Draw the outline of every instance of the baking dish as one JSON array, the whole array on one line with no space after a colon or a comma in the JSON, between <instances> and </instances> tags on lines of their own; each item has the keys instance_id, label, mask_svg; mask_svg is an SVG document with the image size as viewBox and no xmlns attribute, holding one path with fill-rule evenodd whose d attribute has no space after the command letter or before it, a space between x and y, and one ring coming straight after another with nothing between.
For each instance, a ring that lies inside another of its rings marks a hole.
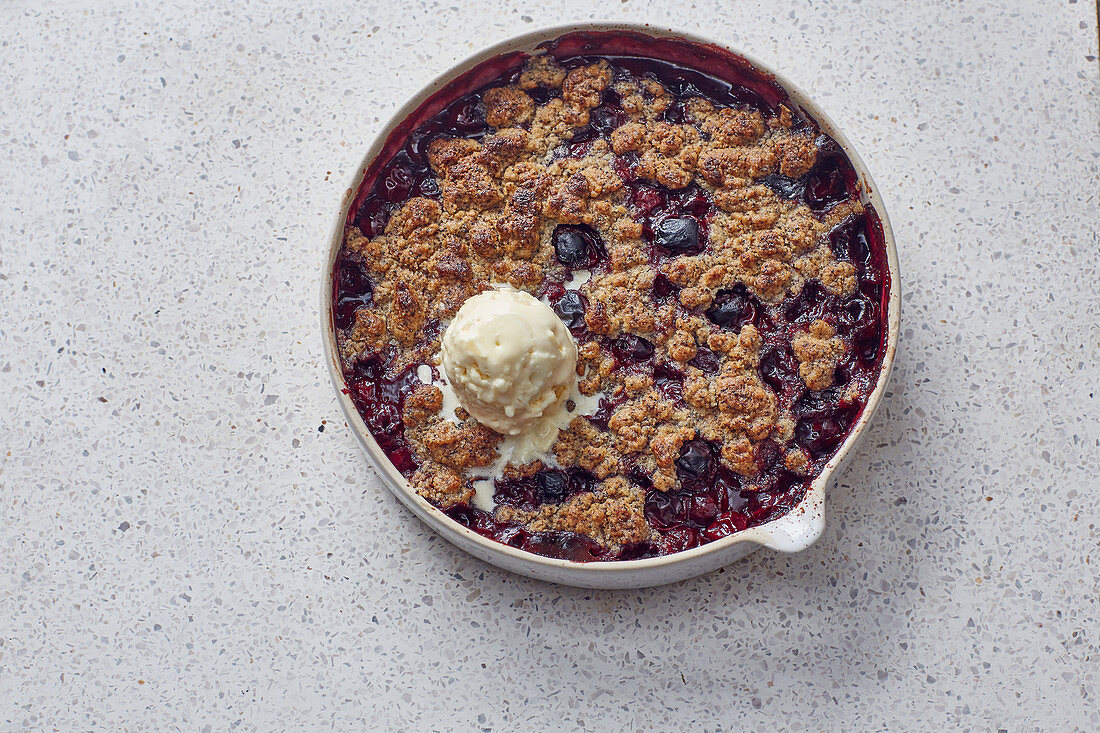
<instances>
[{"instance_id":1,"label":"baking dish","mask_svg":"<svg viewBox=\"0 0 1100 733\"><path fill-rule=\"evenodd\" d=\"M321 317L326 358L343 412L386 486L417 516L456 546L485 561L514 572L544 580L583 587L614 588L639 587L671 582L708 572L740 558L761 546L782 552L797 552L814 543L824 528L825 491L865 431L885 389L897 346L900 304L897 258L889 222L882 202L868 172L851 145L822 110L799 89L762 64L739 52L727 51L771 78L844 150L858 176L861 198L877 212L882 228L888 278L885 345L879 377L850 433L808 490L804 499L792 510L776 520L682 552L649 559L583 563L547 558L500 544L458 524L412 490L375 441L348 395L340 367L332 317L333 301L332 272L343 238L344 226L362 182L378 173L373 163L385 149L389 138L401 139L411 126L410 117L455 87L476 86L482 69L492 70L494 61L537 51L545 43L592 34L637 34L653 39L678 39L712 49L725 47L692 34L646 26L612 23L591 23L540 30L497 44L459 63L434 80L399 109L368 150L344 194L342 206L332 230L322 272Z\"/></svg>"}]
</instances>

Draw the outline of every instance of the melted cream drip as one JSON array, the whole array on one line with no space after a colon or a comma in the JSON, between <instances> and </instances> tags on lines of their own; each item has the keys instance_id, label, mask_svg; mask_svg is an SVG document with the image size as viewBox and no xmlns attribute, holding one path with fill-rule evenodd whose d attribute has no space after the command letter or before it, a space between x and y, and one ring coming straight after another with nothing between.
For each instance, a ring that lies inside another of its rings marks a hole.
<instances>
[{"instance_id":1,"label":"melted cream drip","mask_svg":"<svg viewBox=\"0 0 1100 733\"><path fill-rule=\"evenodd\" d=\"M592 275L591 271L583 269L579 269L572 272L569 280L564 283L564 288L568 290L577 290L582 286L591 280Z\"/></svg>"},{"instance_id":2,"label":"melted cream drip","mask_svg":"<svg viewBox=\"0 0 1100 733\"><path fill-rule=\"evenodd\" d=\"M550 467L560 467L550 450L560 431L567 428L574 417L594 414L599 406L600 394L589 396L581 395L575 380L567 399L552 413L541 417L532 428L523 434L515 436L503 435L498 447L499 457L492 465L467 469L465 475L471 479L475 494L472 503L475 508L491 512L495 506L493 499L495 490L494 481L502 477L508 464L522 465L538 459ZM440 378L424 383L436 385L441 391L443 398L442 415L456 425L462 423L455 415L455 409L461 406L454 391L447 382L444 374ZM566 407L570 400L575 404L571 412ZM422 366L417 369L418 376L422 375Z\"/></svg>"}]
</instances>

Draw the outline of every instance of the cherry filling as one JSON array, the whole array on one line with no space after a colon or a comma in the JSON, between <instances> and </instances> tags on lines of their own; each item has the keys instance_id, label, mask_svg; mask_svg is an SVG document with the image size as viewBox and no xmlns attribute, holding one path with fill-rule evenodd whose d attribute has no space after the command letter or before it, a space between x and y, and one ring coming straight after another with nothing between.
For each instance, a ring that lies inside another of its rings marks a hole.
<instances>
[{"instance_id":1,"label":"cherry filling","mask_svg":"<svg viewBox=\"0 0 1100 733\"><path fill-rule=\"evenodd\" d=\"M593 490L597 482L596 478L589 472L577 467L564 470L543 470L530 477L499 480L495 481L495 499L498 504L508 504L524 509L533 510L544 504L557 504L579 493Z\"/></svg>"},{"instance_id":2,"label":"cherry filling","mask_svg":"<svg viewBox=\"0 0 1100 733\"><path fill-rule=\"evenodd\" d=\"M883 231L874 210L869 207L829 232L830 244L837 257L857 267L858 292L842 299L813 281L780 304L766 304L742 285L719 292L702 314L719 328L737 332L751 322L762 335L760 377L795 420L794 438L784 447L769 438L755 446L756 475L747 478L721 464L720 445L698 438L685 443L675 463L680 489L661 493L636 466L627 477L646 491L645 516L660 538L624 546L616 556L589 538L568 532L530 532L517 525L495 521L491 514L462 504L446 513L463 526L507 545L546 556L577 561L644 558L685 550L772 520L793 509L852 428L878 378L884 348L887 287ZM454 98L432 108L440 112L412 118L386 145L377 168L369 171L348 220L371 238L382 234L393 211L413 196L440 197L439 184L427 161L428 144L439 136L479 139L492 131L485 120L482 95L487 88L517 81L520 58L493 60L499 78L445 91ZM549 45L564 67L571 68L605 58L616 80L658 79L673 97L661 118L670 123L686 122L685 99L699 95L720 106L756 109L772 120L787 97L778 86L730 61L698 63L738 82L734 83L673 63L643 58L648 48L640 40L629 55L587 56L610 42L597 34L577 34ZM649 376L665 399L682 402L685 368L659 360L653 342L630 333L611 339L590 333L585 321L588 299L578 291L565 289L560 272L606 267L607 250L597 231L585 225L560 225L551 234L557 273L539 289L580 345L595 339L626 371ZM639 176L636 153L615 156L612 165L624 182L632 215L640 224L652 266L706 251L710 224L716 210L707 191L695 184L674 191ZM391 347L358 360L344 371L349 395L380 446L406 478L418 468L400 417L406 396L420 383L413 365L395 373L396 350ZM775 173L759 180L782 197L802 203L819 215L859 192L857 176L841 147L820 133L816 165L800 179ZM496 502L531 511L593 489L599 482L586 470L545 469L529 477L496 481ZM807 390L789 342L818 318L829 323L849 346L838 362L832 387L818 392ZM356 309L372 303L374 286L362 264L342 252L334 268L333 327L343 333L354 326ZM585 124L551 154L555 157L582 157L629 119L616 92L609 87ZM603 396L589 422L605 432L612 415L628 396ZM654 303L678 307L679 287L660 274L653 284ZM701 345L689 365L709 375L718 374L722 356ZM786 469L785 455L791 450L805 451L810 464L805 477ZM528 92L540 106L561 94L559 89L537 88ZM796 112L795 130L816 130L815 123ZM695 56L662 46L675 59L695 65Z\"/></svg>"},{"instance_id":3,"label":"cherry filling","mask_svg":"<svg viewBox=\"0 0 1100 733\"><path fill-rule=\"evenodd\" d=\"M628 185L634 218L643 225L643 238L654 245L652 260L655 265L679 256L697 254L705 250L710 219L715 212L709 193L695 184L673 191L652 182L635 182Z\"/></svg>"},{"instance_id":4,"label":"cherry filling","mask_svg":"<svg viewBox=\"0 0 1100 733\"><path fill-rule=\"evenodd\" d=\"M418 466L405 435L401 416L406 396L422 383L416 373L416 365L409 366L394 376L388 376L397 352L392 348L360 359L354 365L350 373L345 373L349 394L363 420L380 446L397 469L407 478L415 472Z\"/></svg>"},{"instance_id":5,"label":"cherry filling","mask_svg":"<svg viewBox=\"0 0 1100 733\"><path fill-rule=\"evenodd\" d=\"M336 263L336 295L333 316L335 328L343 330L349 328L354 324L355 312L361 305L369 305L373 297L373 285L362 264L342 256Z\"/></svg>"},{"instance_id":6,"label":"cherry filling","mask_svg":"<svg viewBox=\"0 0 1100 733\"><path fill-rule=\"evenodd\" d=\"M561 531L529 532L520 526L495 521L490 513L465 505L457 505L446 510L446 514L461 525L489 538L507 545L543 556L580 562L609 559L607 549L587 537L570 532Z\"/></svg>"}]
</instances>

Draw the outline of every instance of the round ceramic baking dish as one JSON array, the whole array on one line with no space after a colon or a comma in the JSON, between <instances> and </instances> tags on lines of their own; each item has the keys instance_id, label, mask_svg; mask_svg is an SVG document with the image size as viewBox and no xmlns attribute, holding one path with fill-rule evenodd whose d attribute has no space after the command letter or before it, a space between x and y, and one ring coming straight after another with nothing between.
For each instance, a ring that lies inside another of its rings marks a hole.
<instances>
[{"instance_id":1,"label":"round ceramic baking dish","mask_svg":"<svg viewBox=\"0 0 1100 733\"><path fill-rule=\"evenodd\" d=\"M747 555L761 546L780 552L797 552L810 546L823 533L825 492L865 432L886 388L897 348L900 311L899 272L893 236L883 202L867 169L853 147L822 109L796 86L765 65L740 52L693 34L645 25L610 23L590 23L542 29L496 44L456 64L414 95L389 121L366 152L363 161L350 180L332 228L321 273L321 321L326 359L341 408L379 475L397 498L424 522L456 546L482 560L515 573L562 584L596 588L629 588L666 584L710 572ZM649 559L579 563L532 554L488 539L460 525L413 491L376 442L349 397L340 366L333 324L333 268L342 243L349 211L365 178L376 174L372 165L392 135L403 136L410 131L402 124L423 104L448 87L476 83L478 68L493 58L535 53L546 44L574 34L609 34L635 34L652 39L675 39L734 56L783 87L793 104L799 107L841 146L856 171L862 200L874 208L881 222L888 278L885 346L879 378L849 434L796 507L778 519L685 551Z\"/></svg>"}]
</instances>

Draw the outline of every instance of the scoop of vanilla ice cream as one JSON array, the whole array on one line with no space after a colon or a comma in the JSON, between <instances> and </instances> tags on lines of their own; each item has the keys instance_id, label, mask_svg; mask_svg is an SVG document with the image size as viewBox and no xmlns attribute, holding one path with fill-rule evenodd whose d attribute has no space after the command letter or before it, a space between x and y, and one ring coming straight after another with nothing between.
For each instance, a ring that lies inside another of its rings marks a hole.
<instances>
[{"instance_id":1,"label":"scoop of vanilla ice cream","mask_svg":"<svg viewBox=\"0 0 1100 733\"><path fill-rule=\"evenodd\" d=\"M541 417L557 409L568 397L576 378L577 349L571 334L551 308L526 292L503 287L476 295L463 304L446 330L442 340L442 362L448 381L462 406L481 423L505 435L519 435L532 428Z\"/></svg>"}]
</instances>

